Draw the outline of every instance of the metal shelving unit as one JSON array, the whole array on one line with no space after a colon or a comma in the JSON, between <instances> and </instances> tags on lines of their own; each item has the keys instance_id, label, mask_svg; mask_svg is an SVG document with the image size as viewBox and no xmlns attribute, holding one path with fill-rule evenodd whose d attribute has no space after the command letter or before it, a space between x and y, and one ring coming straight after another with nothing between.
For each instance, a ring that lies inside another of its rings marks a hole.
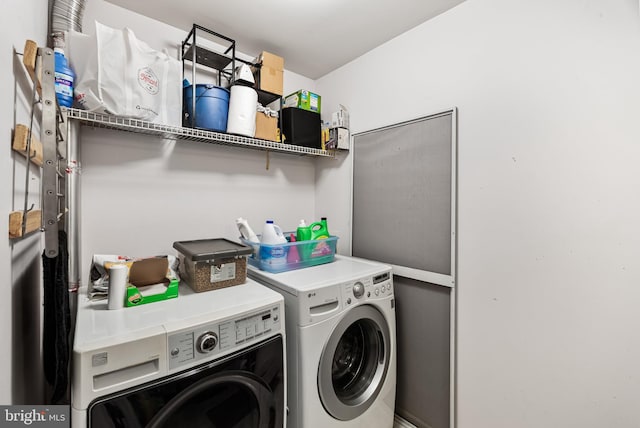
<instances>
[{"instance_id":1,"label":"metal shelving unit","mask_svg":"<svg viewBox=\"0 0 640 428\"><path fill-rule=\"evenodd\" d=\"M217 75L217 85L221 87L223 77L227 79L230 85L233 84L234 71L236 66L235 47L235 40L229 38L194 23L191 30L181 45L181 55L183 71L183 78L186 78L185 66L190 62L191 72L191 113L188 117L184 116L182 125L194 128L197 122L196 93L197 80L196 77L198 64L215 71ZM217 52L214 50L197 44L200 38L221 46L222 52ZM183 115L188 111L187 106L183 105Z\"/></svg>"},{"instance_id":2,"label":"metal shelving unit","mask_svg":"<svg viewBox=\"0 0 640 428\"><path fill-rule=\"evenodd\" d=\"M235 40L193 23L191 30L181 44L183 77L187 77L186 70L188 65L191 70L191 106L183 105L183 120L182 125L195 128L197 113L196 103L197 69L199 65L207 68L216 75L217 85L221 86L224 78L229 88L235 84L235 75L236 65L240 63L248 65L253 69L262 67L260 63L256 64L236 57L236 44ZM280 109L282 104L282 96L255 87L258 98L258 103L265 107L277 101ZM282 125L281 114L278 116L278 128L282 133ZM201 44L203 40L208 43L209 47L205 47ZM213 48L211 43L218 46L217 51ZM282 151L279 147L275 147L276 151Z\"/></svg>"},{"instance_id":3,"label":"metal shelving unit","mask_svg":"<svg viewBox=\"0 0 640 428\"><path fill-rule=\"evenodd\" d=\"M336 152L287 144L237 135L184 127L177 127L153 123L145 121L98 113L95 113L77 109L63 109L68 119L76 120L85 125L99 128L112 129L137 133L153 135L166 139L195 141L199 142L235 146L252 149L292 154L303 156L334 157Z\"/></svg>"},{"instance_id":4,"label":"metal shelving unit","mask_svg":"<svg viewBox=\"0 0 640 428\"><path fill-rule=\"evenodd\" d=\"M54 86L55 66L55 58L53 49L38 47L34 41L27 39L23 55L23 64L33 82L33 103L31 107L31 125L16 124L14 136L13 149L27 156L24 209L10 213L9 224L9 238L20 238L37 230L44 232L45 255L48 259L58 257L58 244L59 230L64 230L62 221L66 214L67 158L66 134L62 131L65 125L57 103ZM31 163L42 169L40 187L41 209L33 209L28 207L29 183L29 170ZM34 106L40 104L41 112L39 116L41 135L39 140L31 133L34 122ZM12 224L18 228L12 231Z\"/></svg>"},{"instance_id":5,"label":"metal shelving unit","mask_svg":"<svg viewBox=\"0 0 640 428\"><path fill-rule=\"evenodd\" d=\"M192 63L192 83L196 82L196 63L218 71L218 85L221 85L221 79L224 74L228 78L231 84L233 83L233 73L236 64L235 47L235 40L193 23L192 29L182 43L183 75L186 60ZM217 52L214 50L197 44L197 41L205 35L204 39L222 46L223 52Z\"/></svg>"}]
</instances>

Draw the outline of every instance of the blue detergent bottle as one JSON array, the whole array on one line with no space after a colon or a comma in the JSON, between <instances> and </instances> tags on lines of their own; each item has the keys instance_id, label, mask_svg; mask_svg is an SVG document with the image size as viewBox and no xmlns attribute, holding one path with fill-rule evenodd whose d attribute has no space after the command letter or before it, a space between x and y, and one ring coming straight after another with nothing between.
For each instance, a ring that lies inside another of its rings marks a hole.
<instances>
[{"instance_id":1,"label":"blue detergent bottle","mask_svg":"<svg viewBox=\"0 0 640 428\"><path fill-rule=\"evenodd\" d=\"M73 95L75 74L69 66L63 49L58 47L54 49L55 57L55 91L58 104L63 107L71 107L73 103Z\"/></svg>"},{"instance_id":2,"label":"blue detergent bottle","mask_svg":"<svg viewBox=\"0 0 640 428\"><path fill-rule=\"evenodd\" d=\"M277 268L287 264L287 258L288 242L280 227L274 224L273 220L267 220L263 227L263 231L261 237L260 254L260 258L263 264L270 268Z\"/></svg>"}]
</instances>

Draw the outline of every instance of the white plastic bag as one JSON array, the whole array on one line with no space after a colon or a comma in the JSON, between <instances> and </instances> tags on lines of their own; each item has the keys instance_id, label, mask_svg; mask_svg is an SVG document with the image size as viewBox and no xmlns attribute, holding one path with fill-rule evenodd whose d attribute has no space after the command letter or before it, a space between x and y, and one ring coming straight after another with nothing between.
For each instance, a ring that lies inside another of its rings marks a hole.
<instances>
[{"instance_id":1,"label":"white plastic bag","mask_svg":"<svg viewBox=\"0 0 640 428\"><path fill-rule=\"evenodd\" d=\"M67 34L66 51L76 75L74 94L77 103L86 110L140 119L175 126L181 126L182 104L182 67L180 62L166 54L155 50L136 38L132 30L128 28L118 30L96 22L96 31L94 36L72 31Z\"/></svg>"}]
</instances>

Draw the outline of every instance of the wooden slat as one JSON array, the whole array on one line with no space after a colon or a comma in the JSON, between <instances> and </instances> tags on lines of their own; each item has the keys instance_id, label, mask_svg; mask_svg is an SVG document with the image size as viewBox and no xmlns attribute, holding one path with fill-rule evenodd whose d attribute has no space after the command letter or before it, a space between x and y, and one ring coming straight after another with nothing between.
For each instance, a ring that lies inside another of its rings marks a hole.
<instances>
[{"instance_id":1,"label":"wooden slat","mask_svg":"<svg viewBox=\"0 0 640 428\"><path fill-rule=\"evenodd\" d=\"M21 124L17 124L15 130L12 148L16 151L27 157L27 147L29 132L29 128L25 125ZM41 167L43 163L43 148L42 144L35 135L31 135L31 161L35 164Z\"/></svg>"},{"instance_id":2,"label":"wooden slat","mask_svg":"<svg viewBox=\"0 0 640 428\"><path fill-rule=\"evenodd\" d=\"M36 42L32 40L28 40L25 42L25 46L23 54L23 63L27 70L33 82L37 82L37 90L39 95L42 95L42 90L40 80L36 73L36 60L38 51L38 47Z\"/></svg>"},{"instance_id":3,"label":"wooden slat","mask_svg":"<svg viewBox=\"0 0 640 428\"><path fill-rule=\"evenodd\" d=\"M13 239L22 237L22 226L24 215L23 211L15 211L10 213L9 218L9 238ZM32 210L27 212L26 221L26 226L25 235L40 229L42 215L40 210Z\"/></svg>"}]
</instances>

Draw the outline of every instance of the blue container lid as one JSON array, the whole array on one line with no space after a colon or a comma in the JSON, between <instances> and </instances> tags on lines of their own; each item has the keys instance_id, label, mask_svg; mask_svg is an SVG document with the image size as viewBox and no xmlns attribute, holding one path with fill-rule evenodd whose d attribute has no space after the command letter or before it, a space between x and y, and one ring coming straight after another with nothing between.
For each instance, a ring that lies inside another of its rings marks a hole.
<instances>
[{"instance_id":1,"label":"blue container lid","mask_svg":"<svg viewBox=\"0 0 640 428\"><path fill-rule=\"evenodd\" d=\"M196 97L214 97L228 100L230 96L230 91L226 88L218 86L211 84L196 84ZM191 85L183 87L183 93L186 98L191 98L193 90Z\"/></svg>"}]
</instances>

